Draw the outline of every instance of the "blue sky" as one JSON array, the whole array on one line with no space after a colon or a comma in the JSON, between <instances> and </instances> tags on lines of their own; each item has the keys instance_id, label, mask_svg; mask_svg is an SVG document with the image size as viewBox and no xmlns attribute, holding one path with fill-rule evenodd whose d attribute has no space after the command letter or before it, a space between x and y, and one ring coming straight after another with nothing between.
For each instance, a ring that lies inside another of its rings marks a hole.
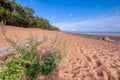
<instances>
[{"instance_id":1,"label":"blue sky","mask_svg":"<svg viewBox=\"0 0 120 80\"><path fill-rule=\"evenodd\" d=\"M31 8L35 11L35 15L37 15L46 19L53 25L59 27L61 30L66 31L115 31L120 32L120 0L15 0L17 3L23 6L27 6Z\"/></svg>"}]
</instances>

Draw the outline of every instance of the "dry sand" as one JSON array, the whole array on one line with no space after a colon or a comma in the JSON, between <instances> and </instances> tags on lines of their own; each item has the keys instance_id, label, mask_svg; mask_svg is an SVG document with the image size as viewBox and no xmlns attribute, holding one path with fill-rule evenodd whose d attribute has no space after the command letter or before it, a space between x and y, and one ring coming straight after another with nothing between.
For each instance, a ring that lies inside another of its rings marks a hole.
<instances>
[{"instance_id":1,"label":"dry sand","mask_svg":"<svg viewBox=\"0 0 120 80\"><path fill-rule=\"evenodd\" d=\"M29 35L31 31L35 37L35 35L37 35L39 39L40 38L44 36L53 37L57 35L59 35L60 36L62 40L66 40L66 41L69 45L68 49L69 51L67 55L63 61L61 63L59 67L54 73L42 80L120 80L120 44L116 44L114 43L97 40L72 35L63 33L62 32L50 31L44 31L35 29L19 28L15 27L11 27L7 26L6 29L6 33L7 31L8 36L14 39L16 38L13 34L17 35L20 39L20 40L24 41ZM0 30L0 47L5 47L9 46L5 41L2 35Z\"/></svg>"}]
</instances>

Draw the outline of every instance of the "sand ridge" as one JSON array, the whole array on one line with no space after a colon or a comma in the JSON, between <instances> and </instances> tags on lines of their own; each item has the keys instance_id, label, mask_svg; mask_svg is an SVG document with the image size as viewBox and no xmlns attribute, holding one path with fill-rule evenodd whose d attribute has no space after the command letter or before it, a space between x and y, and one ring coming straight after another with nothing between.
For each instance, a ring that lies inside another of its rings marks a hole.
<instances>
[{"instance_id":1,"label":"sand ridge","mask_svg":"<svg viewBox=\"0 0 120 80\"><path fill-rule=\"evenodd\" d=\"M47 35L52 36L58 35L60 36L62 40L66 40L66 41L69 45L69 52L66 57L61 63L59 67L54 73L47 77L40 80L120 80L120 45L114 43L97 40L86 38L78 36L68 34L62 33L64 32L48 31L42 31L34 29L21 28L9 27L8 25L7 29L6 29L10 36L10 33L14 33L23 39L25 39L31 31L35 33L40 37L41 37L44 35L49 36ZM2 37L1 36L0 42L0 47L4 47L9 45L5 43ZM1 31L0 34L1 35Z\"/></svg>"}]
</instances>

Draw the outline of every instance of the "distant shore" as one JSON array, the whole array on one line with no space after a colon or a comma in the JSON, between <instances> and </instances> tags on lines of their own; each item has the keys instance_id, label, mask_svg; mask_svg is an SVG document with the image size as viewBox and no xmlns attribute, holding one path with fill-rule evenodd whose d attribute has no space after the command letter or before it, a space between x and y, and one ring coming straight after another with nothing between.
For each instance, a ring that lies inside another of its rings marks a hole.
<instances>
[{"instance_id":1,"label":"distant shore","mask_svg":"<svg viewBox=\"0 0 120 80\"><path fill-rule=\"evenodd\" d=\"M76 33L64 32L66 33L74 35L76 35L80 36L94 39L99 40L103 40L104 37L109 37L110 38L110 42L116 43L120 44L120 36L116 35L108 35L96 34L80 34Z\"/></svg>"}]
</instances>

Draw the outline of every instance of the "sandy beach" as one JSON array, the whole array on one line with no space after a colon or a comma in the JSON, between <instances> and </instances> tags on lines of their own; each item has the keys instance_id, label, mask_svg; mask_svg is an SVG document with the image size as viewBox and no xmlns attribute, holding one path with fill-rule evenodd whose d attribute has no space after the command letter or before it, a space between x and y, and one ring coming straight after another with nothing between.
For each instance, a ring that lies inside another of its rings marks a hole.
<instances>
[{"instance_id":1,"label":"sandy beach","mask_svg":"<svg viewBox=\"0 0 120 80\"><path fill-rule=\"evenodd\" d=\"M8 37L9 37L16 40L24 41L28 38L31 32L33 35L33 36L37 36L37 38L41 38L45 36L52 38L53 38L57 35L64 41L65 39L68 44L68 53L64 60L62 61L58 68L54 73L47 77L42 80L120 80L120 44L117 44L109 42L92 39L79 36L75 35L67 34L62 32L52 31L43 30L35 29L22 28L7 26L5 29ZM0 48L7 47L10 45L5 42L5 41L0 28ZM18 37L18 38L15 36L16 34Z\"/></svg>"}]
</instances>

